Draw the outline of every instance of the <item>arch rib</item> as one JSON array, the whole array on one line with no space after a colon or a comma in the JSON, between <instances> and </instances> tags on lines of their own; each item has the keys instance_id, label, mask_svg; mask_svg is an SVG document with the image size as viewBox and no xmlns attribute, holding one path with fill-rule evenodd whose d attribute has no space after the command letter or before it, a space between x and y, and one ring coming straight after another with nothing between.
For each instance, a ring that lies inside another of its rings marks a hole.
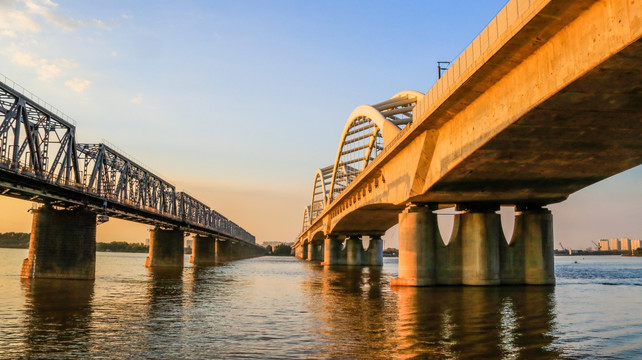
<instances>
[{"instance_id":1,"label":"arch rib","mask_svg":"<svg viewBox=\"0 0 642 360\"><path fill-rule=\"evenodd\" d=\"M401 130L394 123L387 119L375 108L369 105L361 105L354 110L350 115L344 127L335 159L332 178L329 193L329 202L333 200L337 178L337 172L340 162L343 148L347 137L354 122L360 118L367 118L375 124L375 129L373 129L373 134L369 148L367 152L368 158L364 158L364 169L367 164L368 159L371 154L372 142L376 142L377 133L380 131L384 142L396 136Z\"/></svg>"}]
</instances>

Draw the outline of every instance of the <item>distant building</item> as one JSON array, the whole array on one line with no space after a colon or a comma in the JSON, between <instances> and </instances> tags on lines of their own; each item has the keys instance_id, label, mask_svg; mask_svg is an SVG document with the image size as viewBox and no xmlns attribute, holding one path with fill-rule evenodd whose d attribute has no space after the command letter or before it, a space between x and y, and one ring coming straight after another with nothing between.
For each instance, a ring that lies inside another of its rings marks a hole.
<instances>
[{"instance_id":1,"label":"distant building","mask_svg":"<svg viewBox=\"0 0 642 360\"><path fill-rule=\"evenodd\" d=\"M620 238L620 250L631 250L631 240L628 238Z\"/></svg>"},{"instance_id":2,"label":"distant building","mask_svg":"<svg viewBox=\"0 0 642 360\"><path fill-rule=\"evenodd\" d=\"M187 239L185 242L185 247L191 248L192 247L193 239Z\"/></svg>"},{"instance_id":3,"label":"distant building","mask_svg":"<svg viewBox=\"0 0 642 360\"><path fill-rule=\"evenodd\" d=\"M619 239L617 238L611 238L610 241L610 250L620 250L620 246Z\"/></svg>"},{"instance_id":4,"label":"distant building","mask_svg":"<svg viewBox=\"0 0 642 360\"><path fill-rule=\"evenodd\" d=\"M642 248L642 240L638 239L633 239L635 240L631 240L631 250L635 250L639 248Z\"/></svg>"},{"instance_id":5,"label":"distant building","mask_svg":"<svg viewBox=\"0 0 642 360\"><path fill-rule=\"evenodd\" d=\"M144 242L144 245L149 246L150 244L150 239L148 238L146 238Z\"/></svg>"},{"instance_id":6,"label":"distant building","mask_svg":"<svg viewBox=\"0 0 642 360\"><path fill-rule=\"evenodd\" d=\"M609 239L600 239L599 242L599 250L602 251L606 251L610 250L609 241Z\"/></svg>"}]
</instances>

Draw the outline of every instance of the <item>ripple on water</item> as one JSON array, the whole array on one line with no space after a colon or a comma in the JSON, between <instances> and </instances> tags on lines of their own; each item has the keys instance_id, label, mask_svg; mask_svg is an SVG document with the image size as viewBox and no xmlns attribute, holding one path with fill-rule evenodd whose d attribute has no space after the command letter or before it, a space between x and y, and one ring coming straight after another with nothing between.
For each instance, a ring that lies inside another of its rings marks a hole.
<instances>
[{"instance_id":1,"label":"ripple on water","mask_svg":"<svg viewBox=\"0 0 642 360\"><path fill-rule=\"evenodd\" d=\"M612 257L556 258L557 287L470 287L390 288L390 281L397 273L397 259L386 259L382 269L340 267L331 269L291 258L264 257L205 268L187 267L176 271L155 271L143 267L145 254L99 253L97 259L97 280L93 282L20 281L16 273L26 252L0 248L0 257L6 260L0 267L0 358L85 359L139 358L144 359L208 358L297 359L324 358L385 359L395 358L520 359L594 358L631 359L642 353L642 316L639 309L642 304L642 259Z\"/></svg>"}]
</instances>

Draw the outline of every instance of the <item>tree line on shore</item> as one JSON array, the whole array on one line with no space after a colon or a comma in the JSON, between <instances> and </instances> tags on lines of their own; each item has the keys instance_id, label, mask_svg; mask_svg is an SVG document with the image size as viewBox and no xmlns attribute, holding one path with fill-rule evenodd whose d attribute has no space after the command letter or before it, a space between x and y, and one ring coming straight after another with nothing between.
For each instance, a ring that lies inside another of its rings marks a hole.
<instances>
[{"instance_id":1,"label":"tree line on shore","mask_svg":"<svg viewBox=\"0 0 642 360\"><path fill-rule=\"evenodd\" d=\"M0 248L6 248L29 249L30 233L14 232L8 232L4 233L0 233ZM130 243L119 241L107 243L97 242L96 245L96 251L127 252L148 252L149 248L147 245Z\"/></svg>"},{"instance_id":2,"label":"tree line on shore","mask_svg":"<svg viewBox=\"0 0 642 360\"><path fill-rule=\"evenodd\" d=\"M18 248L25 249L29 248L30 237L30 233L12 232L5 233L0 233L0 247L5 248Z\"/></svg>"}]
</instances>

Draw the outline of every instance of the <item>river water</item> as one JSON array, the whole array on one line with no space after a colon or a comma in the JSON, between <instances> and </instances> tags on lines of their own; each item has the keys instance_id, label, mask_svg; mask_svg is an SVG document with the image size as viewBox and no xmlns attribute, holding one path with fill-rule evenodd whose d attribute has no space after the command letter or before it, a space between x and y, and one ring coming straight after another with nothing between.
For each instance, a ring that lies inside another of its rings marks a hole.
<instances>
[{"instance_id":1,"label":"river water","mask_svg":"<svg viewBox=\"0 0 642 360\"><path fill-rule=\"evenodd\" d=\"M612 256L556 257L557 287L472 287L390 288L390 280L397 274L397 259L386 257L383 269L345 268L330 269L290 257L266 257L244 260L207 268L186 267L178 271L153 271L144 267L145 254L97 253L96 282L37 280L23 281L18 276L21 262L28 250L0 249L0 358L85 359L133 358L138 359L224 359L235 358L268 359L313 359L317 358L372 359L418 358L423 359L581 359L592 358L631 359L642 358L642 258Z\"/></svg>"}]
</instances>

